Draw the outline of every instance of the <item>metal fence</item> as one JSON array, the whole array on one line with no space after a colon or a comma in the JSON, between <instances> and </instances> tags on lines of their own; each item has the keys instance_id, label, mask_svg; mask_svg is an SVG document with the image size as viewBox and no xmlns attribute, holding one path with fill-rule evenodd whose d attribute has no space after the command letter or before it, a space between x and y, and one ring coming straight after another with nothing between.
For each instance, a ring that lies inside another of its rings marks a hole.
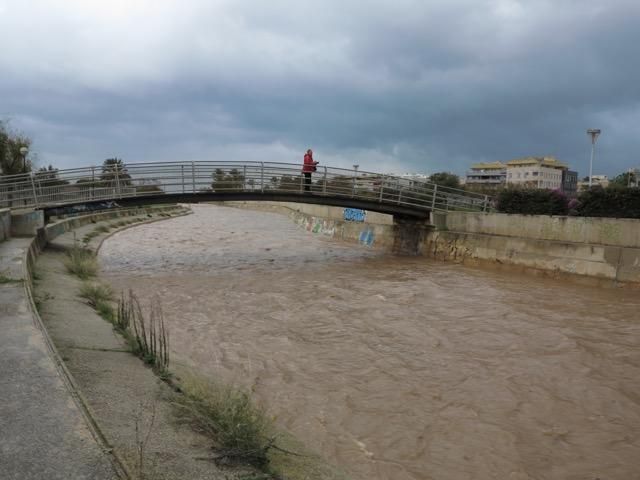
<instances>
[{"instance_id":1,"label":"metal fence","mask_svg":"<svg viewBox=\"0 0 640 480\"><path fill-rule=\"evenodd\" d=\"M428 210L445 211L450 210L487 211L491 209L492 199L488 196L408 178L363 171L319 166L312 176L311 183L307 184L299 164L264 162L233 162L198 161L194 162L164 162L108 165L38 172L0 177L0 208L52 207L76 204L93 201L104 201L163 194L189 194L211 192L294 193L318 196L343 197Z\"/></svg>"}]
</instances>

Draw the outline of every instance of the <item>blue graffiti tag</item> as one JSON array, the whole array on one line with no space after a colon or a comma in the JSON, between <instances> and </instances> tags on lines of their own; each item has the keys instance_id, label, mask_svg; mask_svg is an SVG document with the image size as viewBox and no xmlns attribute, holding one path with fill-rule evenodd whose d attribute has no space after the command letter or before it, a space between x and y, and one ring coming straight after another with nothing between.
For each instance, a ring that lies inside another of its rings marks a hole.
<instances>
[{"instance_id":1,"label":"blue graffiti tag","mask_svg":"<svg viewBox=\"0 0 640 480\"><path fill-rule=\"evenodd\" d=\"M358 209L352 208L345 208L343 213L345 221L364 222L365 220L366 214L365 210Z\"/></svg>"},{"instance_id":2,"label":"blue graffiti tag","mask_svg":"<svg viewBox=\"0 0 640 480\"><path fill-rule=\"evenodd\" d=\"M372 229L370 228L366 228L368 229L364 230L360 233L359 240L360 244L362 244L368 246L372 246L375 240L375 235Z\"/></svg>"}]
</instances>

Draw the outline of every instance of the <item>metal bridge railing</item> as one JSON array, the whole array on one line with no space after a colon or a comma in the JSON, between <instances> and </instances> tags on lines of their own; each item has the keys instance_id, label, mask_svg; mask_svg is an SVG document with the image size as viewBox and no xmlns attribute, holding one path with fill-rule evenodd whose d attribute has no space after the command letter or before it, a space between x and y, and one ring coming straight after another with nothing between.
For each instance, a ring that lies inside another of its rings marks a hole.
<instances>
[{"instance_id":1,"label":"metal bridge railing","mask_svg":"<svg viewBox=\"0 0 640 480\"><path fill-rule=\"evenodd\" d=\"M301 165L270 162L234 162L198 161L194 162L165 162L122 164L37 172L0 177L0 208L53 207L102 200L106 201L162 194L190 194L202 192L304 193L305 189L305 178L301 171ZM442 211L452 210L487 211L491 209L491 200L488 196L395 176L363 171L320 166L313 174L309 194L318 196L345 197L418 209Z\"/></svg>"}]
</instances>

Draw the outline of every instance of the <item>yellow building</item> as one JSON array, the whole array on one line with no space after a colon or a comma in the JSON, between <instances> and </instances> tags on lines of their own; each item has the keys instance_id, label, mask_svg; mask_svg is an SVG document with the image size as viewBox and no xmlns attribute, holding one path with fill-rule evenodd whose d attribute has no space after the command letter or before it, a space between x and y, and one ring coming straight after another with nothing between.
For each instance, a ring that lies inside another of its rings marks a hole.
<instances>
[{"instance_id":1,"label":"yellow building","mask_svg":"<svg viewBox=\"0 0 640 480\"><path fill-rule=\"evenodd\" d=\"M563 189L563 184L564 172L568 170L568 166L553 157L528 157L520 159L511 160L506 163L506 182L510 185L534 188L555 189Z\"/></svg>"},{"instance_id":2,"label":"yellow building","mask_svg":"<svg viewBox=\"0 0 640 480\"><path fill-rule=\"evenodd\" d=\"M504 186L506 182L507 170L507 165L501 162L497 161L495 162L491 162L477 163L472 165L466 176L465 184L470 187L497 188Z\"/></svg>"}]
</instances>

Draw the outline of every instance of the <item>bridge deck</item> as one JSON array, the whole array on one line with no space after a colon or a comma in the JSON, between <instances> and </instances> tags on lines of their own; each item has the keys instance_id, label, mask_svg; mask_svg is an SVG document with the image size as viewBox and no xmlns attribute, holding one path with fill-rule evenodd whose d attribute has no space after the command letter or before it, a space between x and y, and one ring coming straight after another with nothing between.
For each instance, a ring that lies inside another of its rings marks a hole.
<instances>
[{"instance_id":1,"label":"bridge deck","mask_svg":"<svg viewBox=\"0 0 640 480\"><path fill-rule=\"evenodd\" d=\"M268 162L172 162L128 164L107 162L103 165L64 170L42 171L25 174L0 177L0 207L18 208L31 207L49 209L62 206L87 204L108 201L129 204L169 202L196 202L220 200L260 200L314 203L364 209L397 215L424 218L433 210L458 210L485 211L490 208L490 199L485 195L439 186L433 183L404 177L323 166L307 178L300 170L300 165Z\"/></svg>"}]
</instances>

